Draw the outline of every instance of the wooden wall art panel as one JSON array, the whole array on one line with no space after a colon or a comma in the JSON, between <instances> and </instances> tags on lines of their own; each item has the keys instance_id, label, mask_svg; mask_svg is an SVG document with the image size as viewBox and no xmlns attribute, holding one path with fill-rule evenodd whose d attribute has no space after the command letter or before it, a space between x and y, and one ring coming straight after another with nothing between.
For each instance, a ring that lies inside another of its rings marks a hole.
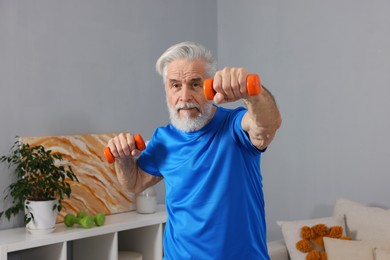
<instances>
[{"instance_id":1,"label":"wooden wall art panel","mask_svg":"<svg viewBox=\"0 0 390 260\"><path fill-rule=\"evenodd\" d=\"M33 145L41 145L55 153L59 153L63 155L62 164L70 165L79 180L79 183L69 180L68 181L72 189L72 193L70 199L66 198L63 202L63 208L57 218L57 222L63 222L64 216L68 213L76 214L80 211L84 211L92 215L97 213L112 214L135 210L134 198L135 200L135 195L121 187L118 182L116 177L114 165L106 162L103 153L103 148L106 146L109 139L116 135L114 132L109 134L94 134L80 135L58 136L30 137L21 137L21 142Z\"/></svg>"}]
</instances>

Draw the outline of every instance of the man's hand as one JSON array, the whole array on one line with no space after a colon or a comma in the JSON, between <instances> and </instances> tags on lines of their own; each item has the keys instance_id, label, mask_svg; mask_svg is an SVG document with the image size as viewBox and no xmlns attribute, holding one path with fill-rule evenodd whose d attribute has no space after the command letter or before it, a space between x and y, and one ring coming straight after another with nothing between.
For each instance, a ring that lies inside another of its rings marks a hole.
<instances>
[{"instance_id":1,"label":"man's hand","mask_svg":"<svg viewBox=\"0 0 390 260\"><path fill-rule=\"evenodd\" d=\"M217 104L225 103L229 102L233 102L243 98L247 98L249 96L247 92L247 76L249 75L249 71L243 68L231 68L227 67L222 70L216 72L213 82L213 87L216 92L214 98L214 102Z\"/></svg>"},{"instance_id":2,"label":"man's hand","mask_svg":"<svg viewBox=\"0 0 390 260\"><path fill-rule=\"evenodd\" d=\"M139 156L141 152L137 149L136 148L135 139L134 141L134 136L129 133L122 133L117 136L109 140L108 145L114 157L118 159L127 159L132 157Z\"/></svg>"}]
</instances>

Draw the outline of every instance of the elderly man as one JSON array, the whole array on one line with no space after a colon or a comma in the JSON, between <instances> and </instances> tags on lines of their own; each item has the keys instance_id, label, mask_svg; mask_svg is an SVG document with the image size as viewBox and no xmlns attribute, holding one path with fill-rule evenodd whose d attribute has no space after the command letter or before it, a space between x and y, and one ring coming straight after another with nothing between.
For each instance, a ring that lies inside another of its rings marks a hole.
<instances>
[{"instance_id":1,"label":"elderly man","mask_svg":"<svg viewBox=\"0 0 390 260\"><path fill-rule=\"evenodd\" d=\"M166 187L166 204L168 215L164 238L164 259L171 260L194 259L269 259L266 242L266 226L260 162L261 155L273 139L281 123L280 113L270 92L264 88L257 96L249 96L246 87L246 80L249 73L245 68L226 68L216 73L216 62L210 50L199 44L190 42L184 42L175 45L166 50L156 63L156 69L163 78L171 124L157 128L146 149L141 153L136 149L133 137L130 133L122 133L110 140L108 145L115 158L115 165L118 179L123 186L136 193L164 179ZM213 76L213 87L216 93L213 102L205 99L203 91L203 80ZM244 100L246 108L226 109L215 104L235 101L240 99Z\"/></svg>"}]
</instances>

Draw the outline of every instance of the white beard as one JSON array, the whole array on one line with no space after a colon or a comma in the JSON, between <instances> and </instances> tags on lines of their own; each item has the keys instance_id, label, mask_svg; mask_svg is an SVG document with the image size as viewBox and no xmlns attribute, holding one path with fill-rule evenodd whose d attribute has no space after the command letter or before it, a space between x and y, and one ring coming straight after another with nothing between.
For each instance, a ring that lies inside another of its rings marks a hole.
<instances>
[{"instance_id":1,"label":"white beard","mask_svg":"<svg viewBox=\"0 0 390 260\"><path fill-rule=\"evenodd\" d=\"M204 111L201 111L200 106L196 103L188 103L176 105L173 109L167 102L168 106L169 114L172 125L178 129L186 132L190 132L199 130L205 126L209 122L211 115L213 106L211 101L206 103ZM196 108L201 112L198 116L194 118L191 117L189 112L185 112L180 119L178 110L182 108Z\"/></svg>"}]
</instances>

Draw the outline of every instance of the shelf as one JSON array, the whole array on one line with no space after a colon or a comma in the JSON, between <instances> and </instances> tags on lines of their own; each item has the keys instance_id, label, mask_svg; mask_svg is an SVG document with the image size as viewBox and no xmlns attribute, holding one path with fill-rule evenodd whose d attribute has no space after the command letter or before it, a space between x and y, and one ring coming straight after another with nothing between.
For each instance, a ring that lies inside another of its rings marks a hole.
<instances>
[{"instance_id":1,"label":"shelf","mask_svg":"<svg viewBox=\"0 0 390 260\"><path fill-rule=\"evenodd\" d=\"M166 221L167 215L165 209L165 205L159 205L156 213L152 214L139 214L134 211L130 212L116 214L107 216L105 225L88 229L77 227L68 228L62 223L56 225L55 231L49 234L39 235L30 234L25 227L5 230L0 231L0 260L5 260L10 253L14 252L23 253L23 259L43 259L38 256L50 254L50 259L66 259L67 251L67 247L66 243L72 241L73 245L73 259L117 259L117 254L118 248L122 250L137 250L145 254L144 260L153 259L161 259L162 251L162 239L163 225Z\"/></svg>"}]
</instances>

